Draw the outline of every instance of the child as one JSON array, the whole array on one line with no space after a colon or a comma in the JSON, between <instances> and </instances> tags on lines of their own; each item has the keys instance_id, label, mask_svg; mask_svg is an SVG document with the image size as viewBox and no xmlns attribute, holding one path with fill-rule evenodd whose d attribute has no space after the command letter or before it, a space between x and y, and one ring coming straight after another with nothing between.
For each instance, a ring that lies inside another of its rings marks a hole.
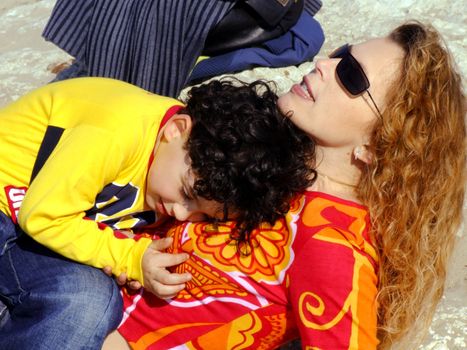
<instances>
[{"instance_id":1,"label":"child","mask_svg":"<svg viewBox=\"0 0 467 350\"><path fill-rule=\"evenodd\" d=\"M171 242L127 239L121 231L149 225L168 215L180 220L200 220L206 216L218 219L234 217L238 220L238 235L244 235L261 221L272 222L286 211L293 194L303 190L309 185L311 172L307 163L312 159L313 146L305 135L297 132L288 119L281 117L275 106L276 97L264 83L258 82L238 87L229 82L213 82L192 90L186 107L174 99L155 95L123 82L102 78L82 78L48 85L33 92L0 111L0 147L2 154L1 184L5 191L0 195L1 214L0 296L10 308L11 320L0 331L8 332L9 346L28 337L28 346L51 341L44 330L33 332L28 322L37 325L39 319L47 320L47 328L72 338L72 331L62 323L67 314L64 305L52 307L65 315L53 322L49 315L51 311L40 298L29 301L28 296L49 295L52 287L67 285L81 273L74 270L87 267L70 262L45 249L42 245L73 261L99 268L110 266L115 275L125 274L128 278L140 282L149 290L163 297L172 295L179 291L190 278L189 274L170 274L163 268L185 261L187 254L171 255L159 253ZM89 283L89 279L80 277L74 288L84 288L86 292L104 289L102 281ZM21 281L20 293L14 289L18 265L27 271L30 281ZM32 258L17 254L16 250L39 253L41 261L28 266ZM11 224L16 222L38 245ZM73 300L78 299L80 291L76 289L71 292ZM45 276L39 284L36 269ZM100 318L101 314L94 304L91 309ZM22 321L16 313L18 304L21 309ZM117 303L116 308L107 307L120 313L121 305ZM33 312L38 305L44 308L40 313ZM67 282L57 282L64 274ZM92 333L97 327L89 323ZM85 306L79 312L86 316ZM87 296L83 304L94 298ZM110 329L116 325L113 319ZM74 318L76 327L79 319Z\"/></svg>"}]
</instances>

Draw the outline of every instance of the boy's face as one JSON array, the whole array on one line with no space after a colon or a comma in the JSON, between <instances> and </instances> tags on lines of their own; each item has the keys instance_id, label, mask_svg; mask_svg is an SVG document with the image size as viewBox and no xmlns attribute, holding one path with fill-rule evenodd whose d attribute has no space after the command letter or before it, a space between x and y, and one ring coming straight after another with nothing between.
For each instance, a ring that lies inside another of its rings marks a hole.
<instances>
[{"instance_id":1,"label":"boy's face","mask_svg":"<svg viewBox=\"0 0 467 350\"><path fill-rule=\"evenodd\" d=\"M223 218L223 206L219 203L215 201L210 201L194 195L193 186L195 178L191 170L189 157L184 147L185 140L189 134L191 127L191 119L185 115L175 115L164 127L161 131L161 139L154 153L154 159L149 170L148 175L146 189L146 201L150 208L156 212L174 217L178 220L200 221L210 217Z\"/></svg>"}]
</instances>

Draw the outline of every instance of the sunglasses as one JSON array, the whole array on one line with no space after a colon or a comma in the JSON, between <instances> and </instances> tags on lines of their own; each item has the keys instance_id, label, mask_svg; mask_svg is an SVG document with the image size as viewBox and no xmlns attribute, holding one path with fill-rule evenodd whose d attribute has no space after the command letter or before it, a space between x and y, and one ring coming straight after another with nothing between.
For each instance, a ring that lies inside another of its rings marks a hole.
<instances>
[{"instance_id":1,"label":"sunglasses","mask_svg":"<svg viewBox=\"0 0 467 350\"><path fill-rule=\"evenodd\" d=\"M363 69L360 64L350 52L351 45L346 44L333 51L329 57L330 58L341 58L341 60L336 67L336 74L342 86L353 96L357 96L365 92L367 92L380 117L383 117L373 98L369 91L370 83Z\"/></svg>"}]
</instances>

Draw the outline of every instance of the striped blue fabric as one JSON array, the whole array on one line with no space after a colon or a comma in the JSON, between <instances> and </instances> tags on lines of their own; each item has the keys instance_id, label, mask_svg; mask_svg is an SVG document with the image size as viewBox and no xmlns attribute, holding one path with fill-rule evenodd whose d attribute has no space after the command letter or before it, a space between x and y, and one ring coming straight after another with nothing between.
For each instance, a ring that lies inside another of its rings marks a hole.
<instances>
[{"instance_id":1,"label":"striped blue fabric","mask_svg":"<svg viewBox=\"0 0 467 350\"><path fill-rule=\"evenodd\" d=\"M85 75L107 77L123 80L158 94L176 97L185 85L191 70L200 54L209 30L215 26L233 6L237 0L57 0L51 16L43 32L43 37L76 58L77 63L73 68L72 76ZM313 16L321 6L321 0L305 0L305 9Z\"/></svg>"},{"instance_id":2,"label":"striped blue fabric","mask_svg":"<svg viewBox=\"0 0 467 350\"><path fill-rule=\"evenodd\" d=\"M177 96L184 84L201 51L208 32L225 14L234 5L236 0L73 0L58 0L43 33L43 37L56 45L86 65L89 75L115 78L126 81L162 95Z\"/></svg>"},{"instance_id":3,"label":"striped blue fabric","mask_svg":"<svg viewBox=\"0 0 467 350\"><path fill-rule=\"evenodd\" d=\"M320 0L305 0L304 7L304 8L309 14L313 16L318 12L322 5L322 1Z\"/></svg>"}]
</instances>

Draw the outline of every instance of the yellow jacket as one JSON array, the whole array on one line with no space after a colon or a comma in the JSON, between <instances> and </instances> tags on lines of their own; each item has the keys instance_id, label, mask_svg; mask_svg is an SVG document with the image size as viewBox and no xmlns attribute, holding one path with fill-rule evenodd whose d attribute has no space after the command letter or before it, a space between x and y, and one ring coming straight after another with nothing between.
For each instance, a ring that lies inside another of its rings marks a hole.
<instances>
[{"instance_id":1,"label":"yellow jacket","mask_svg":"<svg viewBox=\"0 0 467 350\"><path fill-rule=\"evenodd\" d=\"M19 223L22 229L40 243L70 259L99 268L110 265L116 275L125 271L130 278L142 281L141 258L151 240L145 238L138 240L117 238L116 231L140 226L154 222L155 216L145 204L146 179L149 163L162 119L175 114L171 106L182 105L177 100L152 94L135 86L120 81L103 78L80 78L47 85L27 95L0 111L0 183L4 190L0 194L0 210ZM62 133L57 145L38 174L30 184L32 170L45 133L51 126Z\"/></svg>"}]
</instances>

